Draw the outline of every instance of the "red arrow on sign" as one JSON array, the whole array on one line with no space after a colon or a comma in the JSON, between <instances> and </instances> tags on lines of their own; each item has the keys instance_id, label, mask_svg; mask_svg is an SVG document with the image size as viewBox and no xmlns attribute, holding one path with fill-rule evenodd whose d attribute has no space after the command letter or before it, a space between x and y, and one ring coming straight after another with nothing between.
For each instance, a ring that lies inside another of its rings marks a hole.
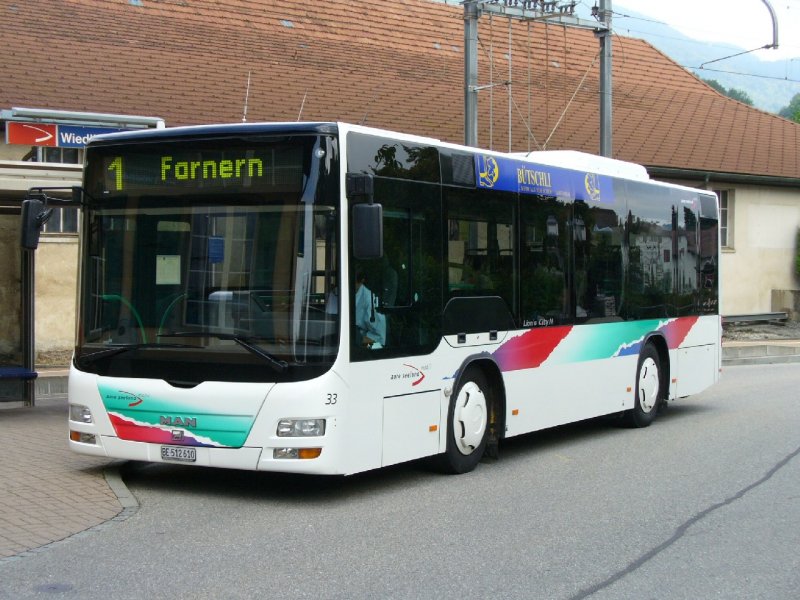
<instances>
[{"instance_id":1,"label":"red arrow on sign","mask_svg":"<svg viewBox=\"0 0 800 600\"><path fill-rule=\"evenodd\" d=\"M12 122L6 122L6 144L13 144L35 146L48 146L53 147L57 146L57 125L52 124Z\"/></svg>"}]
</instances>

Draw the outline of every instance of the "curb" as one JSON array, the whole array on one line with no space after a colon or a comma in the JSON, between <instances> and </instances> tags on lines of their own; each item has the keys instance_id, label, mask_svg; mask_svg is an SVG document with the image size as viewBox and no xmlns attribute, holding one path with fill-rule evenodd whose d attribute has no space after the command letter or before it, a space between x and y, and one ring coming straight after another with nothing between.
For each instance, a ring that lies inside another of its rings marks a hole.
<instances>
[{"instance_id":1,"label":"curb","mask_svg":"<svg viewBox=\"0 0 800 600\"><path fill-rule=\"evenodd\" d=\"M136 513L139 507L139 504L135 497L129 490L121 477L120 470L124 463L122 462L116 462L111 464L104 469L104 476L107 483L112 492L116 495L123 509L113 520L124 520Z\"/></svg>"},{"instance_id":2,"label":"curb","mask_svg":"<svg viewBox=\"0 0 800 600\"><path fill-rule=\"evenodd\" d=\"M740 365L755 365L795 363L800 362L800 342L796 340L776 340L760 342L732 342L722 346L722 363L727 366Z\"/></svg>"},{"instance_id":3,"label":"curb","mask_svg":"<svg viewBox=\"0 0 800 600\"><path fill-rule=\"evenodd\" d=\"M727 358L723 357L722 362L722 366L760 365L775 364L785 364L800 363L800 356L763 356L761 357L739 358Z\"/></svg>"}]
</instances>

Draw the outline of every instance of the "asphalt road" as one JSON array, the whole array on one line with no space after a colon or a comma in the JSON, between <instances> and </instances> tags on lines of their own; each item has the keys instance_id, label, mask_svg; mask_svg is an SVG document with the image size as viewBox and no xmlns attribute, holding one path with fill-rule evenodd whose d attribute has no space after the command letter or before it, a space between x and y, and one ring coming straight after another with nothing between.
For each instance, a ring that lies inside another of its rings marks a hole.
<instances>
[{"instance_id":1,"label":"asphalt road","mask_svg":"<svg viewBox=\"0 0 800 600\"><path fill-rule=\"evenodd\" d=\"M134 516L74 537L43 552L0 565L0 598L404 598L586 598L601 599L634 598L796 598L800 584L800 415L798 390L800 364L727 368L722 382L704 394L672 404L648 430L625 430L594 420L506 441L499 462L482 463L473 474L444 477L413 464L347 478L316 478L155 465L131 464L122 474L141 505Z\"/></svg>"}]
</instances>

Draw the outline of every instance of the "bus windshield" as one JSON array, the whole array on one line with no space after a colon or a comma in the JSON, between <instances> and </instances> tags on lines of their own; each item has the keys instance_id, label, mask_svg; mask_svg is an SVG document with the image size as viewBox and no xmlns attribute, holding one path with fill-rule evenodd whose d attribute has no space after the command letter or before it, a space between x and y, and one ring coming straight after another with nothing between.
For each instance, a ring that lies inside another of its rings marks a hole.
<instances>
[{"instance_id":1,"label":"bus windshield","mask_svg":"<svg viewBox=\"0 0 800 600\"><path fill-rule=\"evenodd\" d=\"M160 141L156 143L94 146L87 151L80 313L75 360L78 369L105 375L160 378L189 385L208 380L272 381L310 377L331 365L338 349L339 331L337 291L338 268L338 148L336 138L328 136L296 136Z\"/></svg>"}]
</instances>

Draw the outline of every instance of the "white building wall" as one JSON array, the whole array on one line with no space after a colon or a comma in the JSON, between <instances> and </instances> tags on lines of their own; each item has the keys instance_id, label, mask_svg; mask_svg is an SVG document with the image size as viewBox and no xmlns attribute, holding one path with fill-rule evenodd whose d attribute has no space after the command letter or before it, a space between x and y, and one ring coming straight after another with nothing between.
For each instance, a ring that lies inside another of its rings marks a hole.
<instances>
[{"instance_id":1,"label":"white building wall","mask_svg":"<svg viewBox=\"0 0 800 600\"><path fill-rule=\"evenodd\" d=\"M771 290L800 290L800 282L794 273L797 231L800 226L800 188L770 188L751 186L736 186L733 190L732 236L731 240L732 248L724 249L721 261L721 279L723 287L721 299L721 311L723 315L771 312Z\"/></svg>"}]
</instances>

